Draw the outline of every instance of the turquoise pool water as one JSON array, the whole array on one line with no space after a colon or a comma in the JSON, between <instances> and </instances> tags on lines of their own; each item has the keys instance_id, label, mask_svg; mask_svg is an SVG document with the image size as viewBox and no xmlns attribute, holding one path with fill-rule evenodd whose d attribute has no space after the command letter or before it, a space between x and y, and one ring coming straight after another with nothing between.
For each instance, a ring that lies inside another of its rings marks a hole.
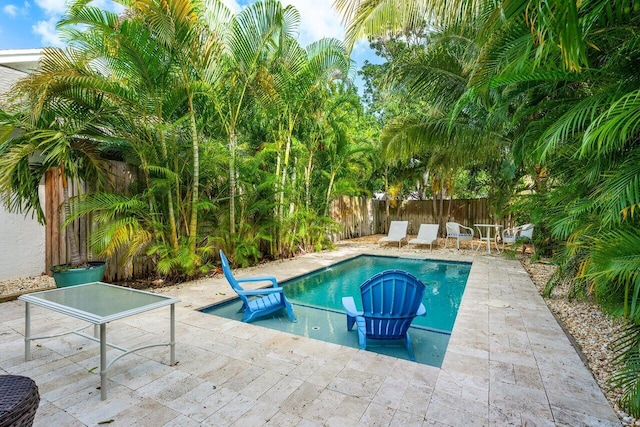
<instances>
[{"instance_id":1,"label":"turquoise pool water","mask_svg":"<svg viewBox=\"0 0 640 427\"><path fill-rule=\"evenodd\" d=\"M346 320L341 301L343 296L353 296L360 307L359 285L373 275L388 269L402 269L415 275L427 286L423 303L427 309L427 317L416 317L410 331L417 362L439 367L442 362L471 267L470 263L439 261L376 256L360 256L281 283L298 319L298 323L290 323L284 310L256 320L254 324L294 334L358 348L357 331L346 331ZM367 350L408 359L404 343L391 343L368 340ZM203 312L237 320L241 320L242 314L237 312L241 304L238 299L226 303L203 309Z\"/></svg>"}]
</instances>

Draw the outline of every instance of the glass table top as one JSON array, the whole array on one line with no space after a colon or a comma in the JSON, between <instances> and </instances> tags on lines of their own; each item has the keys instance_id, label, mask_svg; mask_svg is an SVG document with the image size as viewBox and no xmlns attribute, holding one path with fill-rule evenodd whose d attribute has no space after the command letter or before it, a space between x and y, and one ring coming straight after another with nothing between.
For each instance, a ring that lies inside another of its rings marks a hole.
<instances>
[{"instance_id":1,"label":"glass table top","mask_svg":"<svg viewBox=\"0 0 640 427\"><path fill-rule=\"evenodd\" d=\"M100 282L91 283L22 295L19 299L87 320L94 323L102 323L178 302L177 298L113 285Z\"/></svg>"}]
</instances>

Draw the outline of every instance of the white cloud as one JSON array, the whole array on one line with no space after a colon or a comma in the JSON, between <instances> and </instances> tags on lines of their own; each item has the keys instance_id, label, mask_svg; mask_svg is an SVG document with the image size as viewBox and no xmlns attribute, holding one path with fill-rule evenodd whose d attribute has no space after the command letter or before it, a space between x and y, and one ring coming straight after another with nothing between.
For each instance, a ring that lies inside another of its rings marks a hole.
<instances>
[{"instance_id":1,"label":"white cloud","mask_svg":"<svg viewBox=\"0 0 640 427\"><path fill-rule=\"evenodd\" d=\"M229 9L230 11L234 13L238 13L242 8L236 0L222 0L222 3L226 5Z\"/></svg>"},{"instance_id":2,"label":"white cloud","mask_svg":"<svg viewBox=\"0 0 640 427\"><path fill-rule=\"evenodd\" d=\"M15 17L18 13L18 7L12 4L9 4L5 6L2 9L4 13L11 16L11 17Z\"/></svg>"},{"instance_id":3,"label":"white cloud","mask_svg":"<svg viewBox=\"0 0 640 427\"><path fill-rule=\"evenodd\" d=\"M110 0L93 0L89 5L94 6L104 10L108 10L109 11L119 13L121 12L125 9L122 5L114 3Z\"/></svg>"},{"instance_id":4,"label":"white cloud","mask_svg":"<svg viewBox=\"0 0 640 427\"><path fill-rule=\"evenodd\" d=\"M324 37L331 37L344 40L344 28L341 22L341 18L332 6L334 0L282 0L283 5L293 5L299 12L301 17L299 41L301 45L305 46Z\"/></svg>"},{"instance_id":5,"label":"white cloud","mask_svg":"<svg viewBox=\"0 0 640 427\"><path fill-rule=\"evenodd\" d=\"M48 16L55 16L59 18L67 9L66 0L35 0L35 2L44 12Z\"/></svg>"},{"instance_id":6,"label":"white cloud","mask_svg":"<svg viewBox=\"0 0 640 427\"><path fill-rule=\"evenodd\" d=\"M31 27L33 32L41 37L42 45L45 46L52 46L61 47L65 44L61 41L56 32L56 24L59 18L53 17L46 21L39 21Z\"/></svg>"}]
</instances>

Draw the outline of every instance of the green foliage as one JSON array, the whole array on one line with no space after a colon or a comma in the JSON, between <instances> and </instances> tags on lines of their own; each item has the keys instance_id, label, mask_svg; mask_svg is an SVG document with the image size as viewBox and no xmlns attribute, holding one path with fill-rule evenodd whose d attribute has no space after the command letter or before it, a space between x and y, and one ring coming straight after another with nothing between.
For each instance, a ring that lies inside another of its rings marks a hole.
<instances>
[{"instance_id":1,"label":"green foliage","mask_svg":"<svg viewBox=\"0 0 640 427\"><path fill-rule=\"evenodd\" d=\"M622 396L620 404L631 415L637 418L640 417L640 325L633 323L620 331L614 341L613 349L616 355L613 363L616 369L610 379L610 385L612 389L622 389Z\"/></svg>"},{"instance_id":2,"label":"green foliage","mask_svg":"<svg viewBox=\"0 0 640 427\"><path fill-rule=\"evenodd\" d=\"M221 235L212 239L212 243L222 250L226 253L232 254L230 261L234 266L246 267L257 264L261 260L263 255L260 248L270 241L271 237L266 231L268 227L264 225L241 222L235 234L230 235L226 230L222 231Z\"/></svg>"},{"instance_id":3,"label":"green foliage","mask_svg":"<svg viewBox=\"0 0 640 427\"><path fill-rule=\"evenodd\" d=\"M182 281L192 279L208 272L212 269L212 265L211 261L214 252L210 245L199 246L195 254L190 250L188 240L182 239L177 249L168 244L160 242L150 245L147 251L147 255L157 258L157 273L174 281Z\"/></svg>"},{"instance_id":4,"label":"green foliage","mask_svg":"<svg viewBox=\"0 0 640 427\"><path fill-rule=\"evenodd\" d=\"M427 27L431 33L415 48L403 49L411 55L394 57L377 72L372 65L365 70L374 84L393 82L399 93L423 101L409 114L397 114L382 132L387 151L398 159L422 159L440 180L433 180L435 189L446 188L446 177L454 177L457 169L486 170L493 179L488 188L497 188L497 211L510 215L517 223L530 222L536 225L535 244L539 254L552 255L560 267L545 291L548 296L555 284L571 282L575 295L596 299L607 312L624 317L635 329L640 321L639 248L640 166L639 121L640 67L640 9L626 1L494 1L445 2L393 0L380 3L343 0L336 2L348 23L348 35L351 42L364 31L366 35L387 35L392 28L408 33ZM623 404L636 415L640 406L637 330L630 333L620 348L618 384L625 393ZM428 12L428 26L416 18L415 11ZM379 109L378 98L371 97L374 107ZM508 200L518 193L517 203Z\"/></svg>"}]
</instances>

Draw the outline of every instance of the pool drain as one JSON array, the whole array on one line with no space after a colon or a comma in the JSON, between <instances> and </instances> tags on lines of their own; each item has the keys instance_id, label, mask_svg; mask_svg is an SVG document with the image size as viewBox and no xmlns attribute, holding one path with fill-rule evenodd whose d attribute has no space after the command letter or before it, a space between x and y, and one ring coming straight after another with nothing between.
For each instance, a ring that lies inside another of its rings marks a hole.
<instances>
[{"instance_id":1,"label":"pool drain","mask_svg":"<svg viewBox=\"0 0 640 427\"><path fill-rule=\"evenodd\" d=\"M310 329L315 330L320 330L320 327L316 326L314 326Z\"/></svg>"}]
</instances>

